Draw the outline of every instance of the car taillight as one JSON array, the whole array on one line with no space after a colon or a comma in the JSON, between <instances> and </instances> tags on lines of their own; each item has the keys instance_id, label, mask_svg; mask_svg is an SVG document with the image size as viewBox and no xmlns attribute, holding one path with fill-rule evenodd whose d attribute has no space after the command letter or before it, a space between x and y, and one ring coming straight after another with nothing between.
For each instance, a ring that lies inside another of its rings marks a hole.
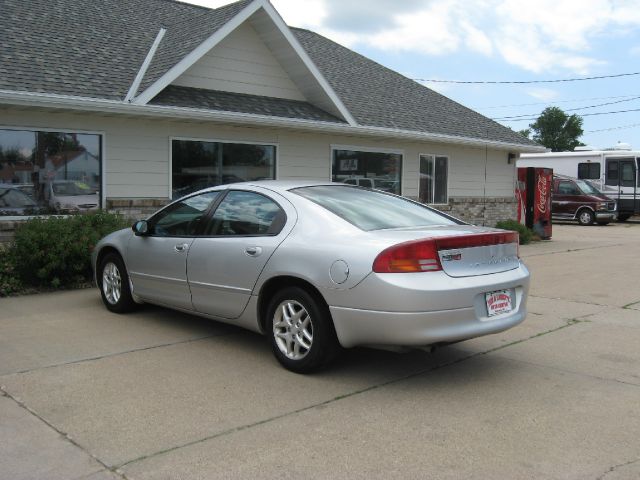
<instances>
[{"instance_id":1,"label":"car taillight","mask_svg":"<svg viewBox=\"0 0 640 480\"><path fill-rule=\"evenodd\" d=\"M442 270L438 255L436 243L435 239L428 239L402 243L388 248L383 251L378 255L373 264L373 271L377 273L401 273L414 272L435 271Z\"/></svg>"},{"instance_id":2,"label":"car taillight","mask_svg":"<svg viewBox=\"0 0 640 480\"><path fill-rule=\"evenodd\" d=\"M374 273L400 273L441 271L442 267L439 257L439 250L452 250L514 243L519 245L519 235L515 232L493 233L434 238L410 241L395 245L384 250L374 259L373 268Z\"/></svg>"}]
</instances>

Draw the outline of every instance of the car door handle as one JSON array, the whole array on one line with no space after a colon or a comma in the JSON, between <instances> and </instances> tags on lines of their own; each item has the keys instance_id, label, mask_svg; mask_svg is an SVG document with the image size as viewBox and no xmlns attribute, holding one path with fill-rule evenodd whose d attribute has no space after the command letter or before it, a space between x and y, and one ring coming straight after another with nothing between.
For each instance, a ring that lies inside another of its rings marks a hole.
<instances>
[{"instance_id":1,"label":"car door handle","mask_svg":"<svg viewBox=\"0 0 640 480\"><path fill-rule=\"evenodd\" d=\"M245 252L248 256L255 257L259 256L262 252L262 248L257 246L253 246L251 247L246 247Z\"/></svg>"},{"instance_id":2,"label":"car door handle","mask_svg":"<svg viewBox=\"0 0 640 480\"><path fill-rule=\"evenodd\" d=\"M189 246L187 243L181 243L183 244L178 244L174 246L174 250L179 253L181 253L187 251Z\"/></svg>"}]
</instances>

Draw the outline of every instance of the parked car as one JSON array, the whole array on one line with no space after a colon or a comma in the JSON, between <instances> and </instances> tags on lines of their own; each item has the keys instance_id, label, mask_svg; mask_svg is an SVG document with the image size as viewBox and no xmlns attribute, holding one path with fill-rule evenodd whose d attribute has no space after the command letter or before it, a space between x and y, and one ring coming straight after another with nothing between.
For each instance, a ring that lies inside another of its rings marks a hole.
<instances>
[{"instance_id":1,"label":"parked car","mask_svg":"<svg viewBox=\"0 0 640 480\"><path fill-rule=\"evenodd\" d=\"M16 188L26 194L33 199L36 200L36 196L35 189L34 185L31 183L19 183L10 185L14 188Z\"/></svg>"},{"instance_id":2,"label":"parked car","mask_svg":"<svg viewBox=\"0 0 640 480\"><path fill-rule=\"evenodd\" d=\"M45 196L51 208L60 213L76 213L97 210L99 205L99 198L97 189L91 187L85 183L79 181L67 180L54 180L46 185L46 191Z\"/></svg>"},{"instance_id":3,"label":"parked car","mask_svg":"<svg viewBox=\"0 0 640 480\"><path fill-rule=\"evenodd\" d=\"M43 213L43 209L38 205L32 197L25 193L20 189L11 185L0 185L0 215L29 215Z\"/></svg>"},{"instance_id":4,"label":"parked car","mask_svg":"<svg viewBox=\"0 0 640 480\"><path fill-rule=\"evenodd\" d=\"M558 220L577 220L580 225L590 225L596 222L600 225L605 225L615 220L617 213L615 200L606 196L586 181L563 176L554 176L553 185L552 208L552 218Z\"/></svg>"},{"instance_id":5,"label":"parked car","mask_svg":"<svg viewBox=\"0 0 640 480\"><path fill-rule=\"evenodd\" d=\"M508 329L525 320L529 272L518 256L518 233L469 225L419 203L392 194L338 183L331 184L277 181L262 181L213 187L173 202L147 219L101 239L93 253L92 262L104 305L117 314L129 311L138 303L147 302L233 324L268 335L276 358L284 367L297 372L308 372L326 365L342 347L367 346L422 347L447 344Z\"/></svg>"}]
</instances>

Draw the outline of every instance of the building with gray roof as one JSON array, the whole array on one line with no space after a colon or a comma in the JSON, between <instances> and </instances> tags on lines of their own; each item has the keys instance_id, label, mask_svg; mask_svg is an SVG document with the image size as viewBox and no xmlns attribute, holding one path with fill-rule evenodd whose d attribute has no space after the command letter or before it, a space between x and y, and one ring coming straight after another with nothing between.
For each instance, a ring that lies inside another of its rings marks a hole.
<instances>
[{"instance_id":1,"label":"building with gray roof","mask_svg":"<svg viewBox=\"0 0 640 480\"><path fill-rule=\"evenodd\" d=\"M243 0L214 10L170 0L105 0L87 3L76 0L1 0L0 44L0 183L33 183L36 198L51 179L47 159L83 149L99 158L99 171L86 171L81 179L99 194L102 207L140 216L185 193L210 185L262 178L327 180L372 186L417 199L474 223L491 224L498 219L515 217L514 181L516 156L545 149L515 132L438 93L316 33L287 26L268 0Z\"/></svg>"}]
</instances>

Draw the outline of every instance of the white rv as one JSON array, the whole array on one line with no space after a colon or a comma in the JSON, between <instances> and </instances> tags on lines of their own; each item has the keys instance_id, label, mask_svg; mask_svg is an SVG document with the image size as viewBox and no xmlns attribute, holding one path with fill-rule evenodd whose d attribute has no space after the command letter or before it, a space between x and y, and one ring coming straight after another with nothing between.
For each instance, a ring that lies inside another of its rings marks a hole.
<instances>
[{"instance_id":1,"label":"white rv","mask_svg":"<svg viewBox=\"0 0 640 480\"><path fill-rule=\"evenodd\" d=\"M595 150L588 147L578 147L574 152L549 152L537 154L522 154L517 162L517 167L537 167L552 168L555 174L564 175L588 181L607 196L617 201L618 215L618 221L626 221L630 216L640 214L640 151L634 151L629 144L619 143L615 148L601 150Z\"/></svg>"}]
</instances>

